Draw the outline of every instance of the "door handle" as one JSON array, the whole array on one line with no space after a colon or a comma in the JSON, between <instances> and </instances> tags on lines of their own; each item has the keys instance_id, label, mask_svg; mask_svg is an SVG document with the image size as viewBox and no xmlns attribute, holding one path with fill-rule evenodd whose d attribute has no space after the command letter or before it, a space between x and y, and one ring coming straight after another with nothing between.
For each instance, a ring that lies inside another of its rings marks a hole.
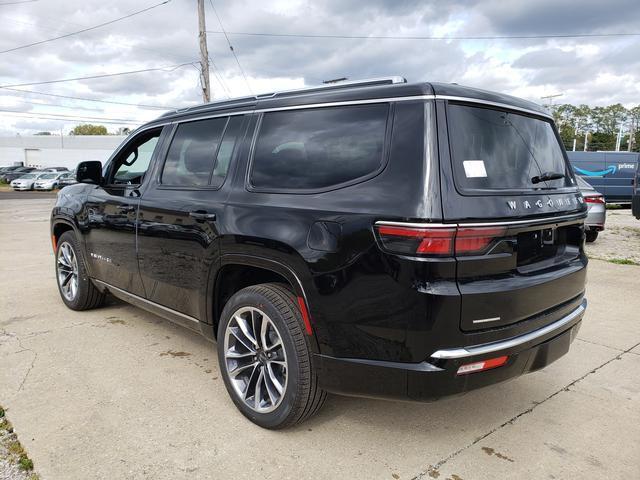
<instances>
[{"instance_id":1,"label":"door handle","mask_svg":"<svg viewBox=\"0 0 640 480\"><path fill-rule=\"evenodd\" d=\"M135 212L136 209L135 206L129 205L123 205L118 207L117 208L118 212L125 213L131 213Z\"/></svg>"},{"instance_id":2,"label":"door handle","mask_svg":"<svg viewBox=\"0 0 640 480\"><path fill-rule=\"evenodd\" d=\"M215 221L216 219L216 214L214 213L209 213L202 211L193 211L189 213L189 216L193 218L198 221Z\"/></svg>"}]
</instances>

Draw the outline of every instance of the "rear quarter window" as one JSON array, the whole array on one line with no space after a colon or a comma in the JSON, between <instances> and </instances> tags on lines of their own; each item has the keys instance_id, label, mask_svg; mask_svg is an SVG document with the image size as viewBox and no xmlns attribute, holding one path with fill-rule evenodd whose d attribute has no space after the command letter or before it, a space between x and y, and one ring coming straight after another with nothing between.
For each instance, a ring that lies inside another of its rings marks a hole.
<instances>
[{"instance_id":1,"label":"rear quarter window","mask_svg":"<svg viewBox=\"0 0 640 480\"><path fill-rule=\"evenodd\" d=\"M389 113L389 104L377 104L341 107L329 107L264 113L255 146L249 178L251 188L274 191L308 191L321 190L358 181L376 173L383 167L383 156Z\"/></svg>"}]
</instances>

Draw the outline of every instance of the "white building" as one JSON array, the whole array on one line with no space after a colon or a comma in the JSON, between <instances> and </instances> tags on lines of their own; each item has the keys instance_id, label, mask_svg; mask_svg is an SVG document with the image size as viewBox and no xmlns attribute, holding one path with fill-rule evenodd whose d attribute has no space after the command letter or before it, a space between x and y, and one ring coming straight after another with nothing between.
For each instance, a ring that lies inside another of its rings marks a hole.
<instances>
[{"instance_id":1,"label":"white building","mask_svg":"<svg viewBox=\"0 0 640 480\"><path fill-rule=\"evenodd\" d=\"M80 161L97 160L104 163L126 137L122 136L103 135L89 136L82 135L80 136L24 136L0 137L0 166L6 166L20 164L41 168L54 167L66 167L74 170Z\"/></svg>"}]
</instances>

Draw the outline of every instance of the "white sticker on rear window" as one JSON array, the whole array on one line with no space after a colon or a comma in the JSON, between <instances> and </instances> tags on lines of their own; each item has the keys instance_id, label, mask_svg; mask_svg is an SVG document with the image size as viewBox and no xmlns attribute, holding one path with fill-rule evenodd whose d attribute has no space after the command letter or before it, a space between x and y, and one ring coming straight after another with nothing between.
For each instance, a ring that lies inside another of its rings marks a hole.
<instances>
[{"instance_id":1,"label":"white sticker on rear window","mask_svg":"<svg viewBox=\"0 0 640 480\"><path fill-rule=\"evenodd\" d=\"M463 162L466 178L487 178L487 173L485 167L484 161L480 160L467 160Z\"/></svg>"}]
</instances>

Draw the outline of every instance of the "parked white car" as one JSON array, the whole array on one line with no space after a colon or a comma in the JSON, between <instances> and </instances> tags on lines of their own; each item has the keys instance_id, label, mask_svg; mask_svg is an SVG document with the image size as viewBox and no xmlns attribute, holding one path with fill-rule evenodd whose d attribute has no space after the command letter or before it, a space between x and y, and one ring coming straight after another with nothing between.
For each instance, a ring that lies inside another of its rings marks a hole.
<instances>
[{"instance_id":1,"label":"parked white car","mask_svg":"<svg viewBox=\"0 0 640 480\"><path fill-rule=\"evenodd\" d=\"M32 190L36 181L47 173L41 172L30 172L32 173L27 173L20 177L10 182L10 186L16 191L23 190Z\"/></svg>"},{"instance_id":2,"label":"parked white car","mask_svg":"<svg viewBox=\"0 0 640 480\"><path fill-rule=\"evenodd\" d=\"M60 178L67 172L48 172L39 176L39 177L34 183L34 190L52 190L58 187L58 182Z\"/></svg>"}]
</instances>

